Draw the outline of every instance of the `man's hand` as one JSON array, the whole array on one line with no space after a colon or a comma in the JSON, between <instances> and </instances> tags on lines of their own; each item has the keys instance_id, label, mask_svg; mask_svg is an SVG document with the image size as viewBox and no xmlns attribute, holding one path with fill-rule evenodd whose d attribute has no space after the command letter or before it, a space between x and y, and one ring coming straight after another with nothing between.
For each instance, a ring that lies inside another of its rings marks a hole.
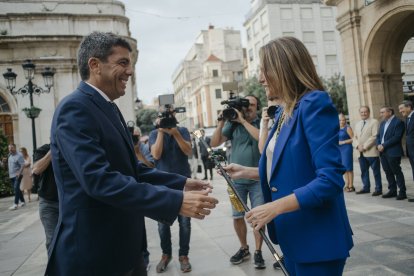
<instances>
[{"instance_id":1,"label":"man's hand","mask_svg":"<svg viewBox=\"0 0 414 276\"><path fill-rule=\"evenodd\" d=\"M379 152L383 152L384 150L384 148L382 144L380 145L378 145L377 148Z\"/></svg>"},{"instance_id":2,"label":"man's hand","mask_svg":"<svg viewBox=\"0 0 414 276\"><path fill-rule=\"evenodd\" d=\"M241 124L242 124L247 120L245 120L243 115L240 111L235 108L232 109L237 113L237 118L231 121L236 122L237 122Z\"/></svg>"},{"instance_id":3,"label":"man's hand","mask_svg":"<svg viewBox=\"0 0 414 276\"><path fill-rule=\"evenodd\" d=\"M359 152L364 152L364 150L363 145L359 145L358 144L357 149Z\"/></svg>"},{"instance_id":4,"label":"man's hand","mask_svg":"<svg viewBox=\"0 0 414 276\"><path fill-rule=\"evenodd\" d=\"M187 180L184 187L184 191L200 191L210 189L214 188L209 184L211 183L204 181L196 179L187 178ZM211 190L210 191L211 193Z\"/></svg>"},{"instance_id":5,"label":"man's hand","mask_svg":"<svg viewBox=\"0 0 414 276\"><path fill-rule=\"evenodd\" d=\"M217 199L206 195L212 190L208 189L204 191L196 191L184 192L183 202L179 213L183 216L195 218L200 219L204 219L205 216L210 214L210 210L215 208L218 201Z\"/></svg>"},{"instance_id":6,"label":"man's hand","mask_svg":"<svg viewBox=\"0 0 414 276\"><path fill-rule=\"evenodd\" d=\"M170 135L174 135L179 134L179 132L177 128L175 127L173 128L160 128L159 130Z\"/></svg>"},{"instance_id":7,"label":"man's hand","mask_svg":"<svg viewBox=\"0 0 414 276\"><path fill-rule=\"evenodd\" d=\"M243 166L238 164L232 163L228 165L223 167L223 168L232 179L240 179L247 178L246 172L247 173L246 167ZM220 173L222 172L218 171L219 174L222 174Z\"/></svg>"}]
</instances>

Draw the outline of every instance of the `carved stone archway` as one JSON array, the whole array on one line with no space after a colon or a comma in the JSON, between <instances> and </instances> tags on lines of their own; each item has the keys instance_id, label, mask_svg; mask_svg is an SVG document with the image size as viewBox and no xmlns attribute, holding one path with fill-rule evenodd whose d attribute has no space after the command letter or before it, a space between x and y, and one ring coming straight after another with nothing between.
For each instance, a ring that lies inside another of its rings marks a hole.
<instances>
[{"instance_id":1,"label":"carved stone archway","mask_svg":"<svg viewBox=\"0 0 414 276\"><path fill-rule=\"evenodd\" d=\"M380 0L372 1L368 6L365 0L326 0L325 4L337 6L338 10L337 23L337 28L340 32L342 44L348 103L350 119L353 125L359 118L359 107L365 105L371 108L373 117L378 117L379 109L385 105L389 105L397 109L398 105L403 99L403 92L401 66L401 55L408 40L414 35L414 0L398 0L392 1Z\"/></svg>"}]
</instances>

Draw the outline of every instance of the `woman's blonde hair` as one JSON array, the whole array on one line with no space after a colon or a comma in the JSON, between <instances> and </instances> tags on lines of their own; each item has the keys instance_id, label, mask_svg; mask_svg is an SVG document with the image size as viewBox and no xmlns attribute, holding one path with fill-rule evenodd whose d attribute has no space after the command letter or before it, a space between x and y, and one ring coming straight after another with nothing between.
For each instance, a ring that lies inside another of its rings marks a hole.
<instances>
[{"instance_id":1,"label":"woman's blonde hair","mask_svg":"<svg viewBox=\"0 0 414 276\"><path fill-rule=\"evenodd\" d=\"M262 47L259 52L261 68L263 74L266 80L270 93L280 97L285 104L285 112L290 117L294 108L299 99L306 93L313 90L324 90L323 85L317 73L312 59L304 44L299 40L293 37L282 37L271 41Z\"/></svg>"},{"instance_id":2,"label":"woman's blonde hair","mask_svg":"<svg viewBox=\"0 0 414 276\"><path fill-rule=\"evenodd\" d=\"M21 147L20 150L21 151L24 158L26 158L28 156L28 152L26 148L25 147Z\"/></svg>"}]
</instances>

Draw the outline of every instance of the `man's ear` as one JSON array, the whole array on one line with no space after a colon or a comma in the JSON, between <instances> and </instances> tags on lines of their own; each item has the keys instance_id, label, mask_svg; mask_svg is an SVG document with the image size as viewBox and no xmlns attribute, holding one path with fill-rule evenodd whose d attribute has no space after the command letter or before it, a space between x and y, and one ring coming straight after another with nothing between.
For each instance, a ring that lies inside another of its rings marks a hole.
<instances>
[{"instance_id":1,"label":"man's ear","mask_svg":"<svg viewBox=\"0 0 414 276\"><path fill-rule=\"evenodd\" d=\"M91 74L95 75L99 75L100 73L100 61L96 58L93 57L89 59L88 62L89 69Z\"/></svg>"}]
</instances>

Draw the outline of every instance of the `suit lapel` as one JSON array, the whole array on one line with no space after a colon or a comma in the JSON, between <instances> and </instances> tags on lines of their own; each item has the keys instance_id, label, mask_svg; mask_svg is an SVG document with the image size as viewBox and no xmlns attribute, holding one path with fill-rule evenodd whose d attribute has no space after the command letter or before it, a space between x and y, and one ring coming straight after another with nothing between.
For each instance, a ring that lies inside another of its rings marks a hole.
<instances>
[{"instance_id":1,"label":"suit lapel","mask_svg":"<svg viewBox=\"0 0 414 276\"><path fill-rule=\"evenodd\" d=\"M124 140L130 147L133 151L133 147L132 143L131 138L127 136L126 130L122 124L125 124L122 117L120 118L111 105L111 103L107 102L97 91L87 84L81 81L79 88L82 92L88 94L92 100L97 106L111 122L114 126L120 133Z\"/></svg>"},{"instance_id":2,"label":"suit lapel","mask_svg":"<svg viewBox=\"0 0 414 276\"><path fill-rule=\"evenodd\" d=\"M270 178L268 181L270 182L271 178L272 178L275 171L275 169L280 159L282 153L285 147L285 145L295 125L299 111L299 103L298 103L296 108L295 108L291 118L282 126L279 136L276 142L272 160L272 170ZM271 132L274 133L274 131Z\"/></svg>"}]
</instances>

